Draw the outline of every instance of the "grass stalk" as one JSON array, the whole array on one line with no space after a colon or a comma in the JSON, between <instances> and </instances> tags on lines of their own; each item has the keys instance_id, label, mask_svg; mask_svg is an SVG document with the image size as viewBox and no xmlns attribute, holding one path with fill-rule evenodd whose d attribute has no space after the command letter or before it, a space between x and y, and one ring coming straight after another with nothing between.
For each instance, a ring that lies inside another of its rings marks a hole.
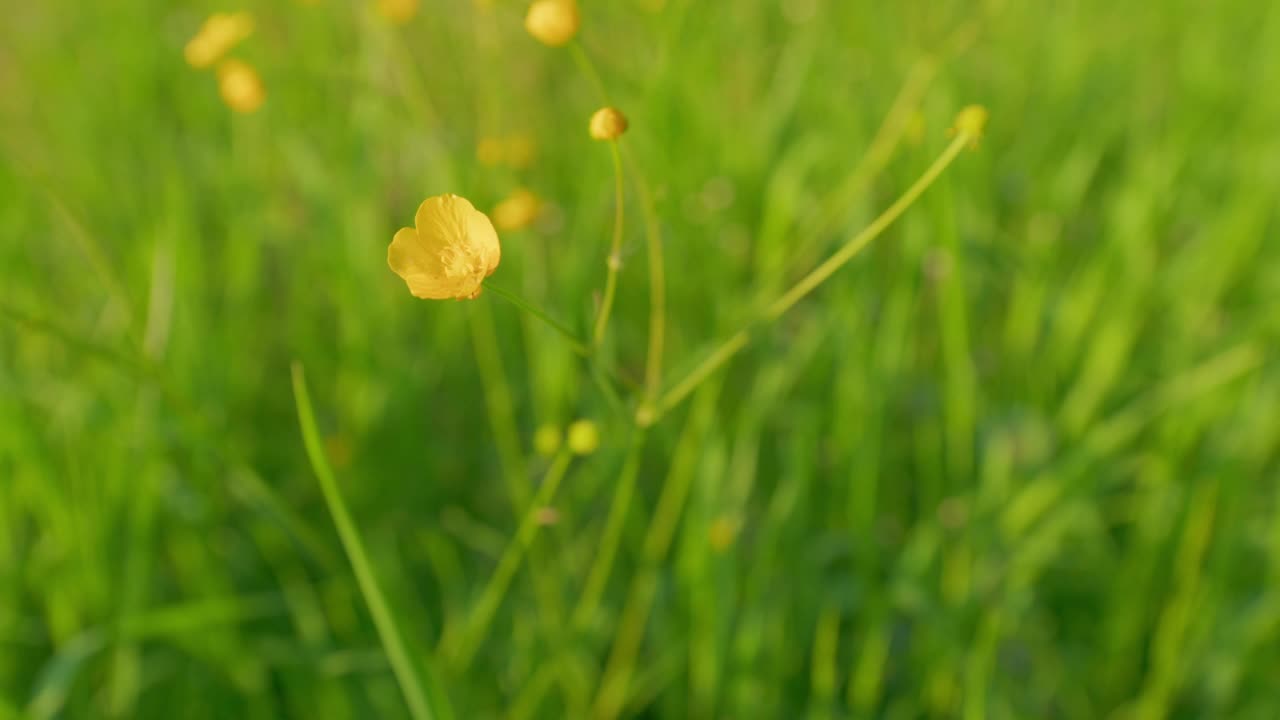
<instances>
[{"instance_id":1,"label":"grass stalk","mask_svg":"<svg viewBox=\"0 0 1280 720\"><path fill-rule=\"evenodd\" d=\"M367 555L361 536L340 493L336 479L325 455L306 384L303 366L295 361L292 366L292 382L299 423L309 461L321 487L323 496L357 580L358 586L370 612L389 664L400 687L413 720L428 720L443 716L433 710L433 705L414 666Z\"/></svg>"}]
</instances>

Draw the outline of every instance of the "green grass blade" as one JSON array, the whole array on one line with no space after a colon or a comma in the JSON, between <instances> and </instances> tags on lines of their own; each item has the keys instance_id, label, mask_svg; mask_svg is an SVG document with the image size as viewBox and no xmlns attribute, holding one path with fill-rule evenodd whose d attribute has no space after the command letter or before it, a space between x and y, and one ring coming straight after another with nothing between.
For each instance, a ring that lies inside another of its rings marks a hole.
<instances>
[{"instance_id":1,"label":"green grass blade","mask_svg":"<svg viewBox=\"0 0 1280 720\"><path fill-rule=\"evenodd\" d=\"M320 484L325 500L353 569L361 592L368 606L389 663L405 698L406 703L414 720L430 720L444 715L433 711L431 700L424 688L399 632L398 628L368 559L363 542L341 495L331 468L325 456L313 412L302 365L296 362L292 366L292 381L300 426L309 460Z\"/></svg>"}]
</instances>

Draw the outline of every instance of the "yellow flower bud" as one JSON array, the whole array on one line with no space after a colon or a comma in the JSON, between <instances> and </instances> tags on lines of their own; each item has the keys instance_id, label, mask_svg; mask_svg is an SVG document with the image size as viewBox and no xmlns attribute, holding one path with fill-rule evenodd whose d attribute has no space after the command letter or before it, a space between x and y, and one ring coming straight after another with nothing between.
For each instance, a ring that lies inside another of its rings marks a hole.
<instances>
[{"instance_id":1,"label":"yellow flower bud","mask_svg":"<svg viewBox=\"0 0 1280 720\"><path fill-rule=\"evenodd\" d=\"M952 134L963 134L971 139L970 147L975 147L982 136L990 114L984 106L974 104L963 108L958 114L951 130Z\"/></svg>"},{"instance_id":2,"label":"yellow flower bud","mask_svg":"<svg viewBox=\"0 0 1280 720\"><path fill-rule=\"evenodd\" d=\"M614 140L621 136L628 128L628 122L625 116L618 110L612 107L605 107L598 110L592 115L589 125L589 133L594 140Z\"/></svg>"},{"instance_id":3,"label":"yellow flower bud","mask_svg":"<svg viewBox=\"0 0 1280 720\"><path fill-rule=\"evenodd\" d=\"M234 112L249 113L256 111L265 101L265 90L261 79L255 70L245 62L229 58L218 65L217 76L220 94L224 101Z\"/></svg>"},{"instance_id":4,"label":"yellow flower bud","mask_svg":"<svg viewBox=\"0 0 1280 720\"><path fill-rule=\"evenodd\" d=\"M525 188L519 188L511 193L508 197L495 206L492 215L494 224L498 229L506 231L515 231L523 229L532 224L537 218L541 209L541 202L535 194Z\"/></svg>"},{"instance_id":5,"label":"yellow flower bud","mask_svg":"<svg viewBox=\"0 0 1280 720\"><path fill-rule=\"evenodd\" d=\"M562 441L561 431L558 426L551 424L545 424L538 428L534 434L533 443L534 449L539 455L546 456L551 456L559 449Z\"/></svg>"},{"instance_id":6,"label":"yellow flower bud","mask_svg":"<svg viewBox=\"0 0 1280 720\"><path fill-rule=\"evenodd\" d=\"M414 296L425 299L468 299L477 297L481 292L483 280L499 266L501 253L498 236L489 218L478 210L466 199L452 194L430 197L420 205L415 216L415 228L403 228L396 233L388 249L388 266L403 278Z\"/></svg>"},{"instance_id":7,"label":"yellow flower bud","mask_svg":"<svg viewBox=\"0 0 1280 720\"><path fill-rule=\"evenodd\" d=\"M576 421L569 426L567 436L567 443L570 450L577 455L587 455L592 453L599 447L600 439L598 426L591 420L584 419Z\"/></svg>"},{"instance_id":8,"label":"yellow flower bud","mask_svg":"<svg viewBox=\"0 0 1280 720\"><path fill-rule=\"evenodd\" d=\"M576 0L535 0L529 8L525 21L525 26L530 35L548 46L559 47L567 44L576 34L580 25L580 15Z\"/></svg>"},{"instance_id":9,"label":"yellow flower bud","mask_svg":"<svg viewBox=\"0 0 1280 720\"><path fill-rule=\"evenodd\" d=\"M200 69L212 66L234 47L252 34L254 29L254 18L250 13L242 11L234 13L216 13L210 16L186 45L184 49L184 57L191 66Z\"/></svg>"},{"instance_id":10,"label":"yellow flower bud","mask_svg":"<svg viewBox=\"0 0 1280 720\"><path fill-rule=\"evenodd\" d=\"M420 0L377 0L377 10L382 17L395 24L402 25L407 23L415 17L419 8Z\"/></svg>"}]
</instances>

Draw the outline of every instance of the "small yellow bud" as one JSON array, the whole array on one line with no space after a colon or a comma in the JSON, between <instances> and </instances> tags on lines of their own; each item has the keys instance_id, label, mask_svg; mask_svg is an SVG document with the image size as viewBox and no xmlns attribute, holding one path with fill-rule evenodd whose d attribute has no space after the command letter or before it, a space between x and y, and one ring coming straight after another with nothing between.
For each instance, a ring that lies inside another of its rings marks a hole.
<instances>
[{"instance_id":1,"label":"small yellow bud","mask_svg":"<svg viewBox=\"0 0 1280 720\"><path fill-rule=\"evenodd\" d=\"M412 20L418 12L420 0L378 0L377 9L380 15L385 19L395 24L402 25Z\"/></svg>"},{"instance_id":2,"label":"small yellow bud","mask_svg":"<svg viewBox=\"0 0 1280 720\"><path fill-rule=\"evenodd\" d=\"M576 0L536 0L530 5L525 21L525 26L530 35L548 46L559 47L567 44L576 34L580 25L580 15Z\"/></svg>"},{"instance_id":3,"label":"small yellow bud","mask_svg":"<svg viewBox=\"0 0 1280 720\"><path fill-rule=\"evenodd\" d=\"M191 66L200 69L210 67L234 47L252 34L255 26L254 18L250 13L242 11L233 13L216 13L210 16L186 45L184 49L184 57Z\"/></svg>"},{"instance_id":4,"label":"small yellow bud","mask_svg":"<svg viewBox=\"0 0 1280 720\"><path fill-rule=\"evenodd\" d=\"M251 113L258 109L265 100L265 90L261 79L255 70L245 62L229 58L218 65L217 76L220 94L224 101L233 111L241 113Z\"/></svg>"},{"instance_id":5,"label":"small yellow bud","mask_svg":"<svg viewBox=\"0 0 1280 720\"><path fill-rule=\"evenodd\" d=\"M971 139L970 147L976 147L984 132L990 114L984 106L974 104L964 108L958 113L951 131L952 135L963 134Z\"/></svg>"},{"instance_id":6,"label":"small yellow bud","mask_svg":"<svg viewBox=\"0 0 1280 720\"><path fill-rule=\"evenodd\" d=\"M637 409L635 415L635 421L638 427L645 428L650 427L657 419L657 412L653 405L647 401L643 401Z\"/></svg>"},{"instance_id":7,"label":"small yellow bud","mask_svg":"<svg viewBox=\"0 0 1280 720\"><path fill-rule=\"evenodd\" d=\"M591 137L596 140L614 140L621 136L628 128L628 122L625 116L618 110L612 107L605 107L596 111L590 119L589 130Z\"/></svg>"},{"instance_id":8,"label":"small yellow bud","mask_svg":"<svg viewBox=\"0 0 1280 720\"><path fill-rule=\"evenodd\" d=\"M558 426L550 424L545 424L538 428L535 433L533 440L534 449L539 455L546 456L551 456L560 448L562 437L561 431Z\"/></svg>"},{"instance_id":9,"label":"small yellow bud","mask_svg":"<svg viewBox=\"0 0 1280 720\"><path fill-rule=\"evenodd\" d=\"M573 422L569 427L567 434L567 443L570 450L576 455L587 455L592 453L599 447L600 439L598 426L593 421L584 419Z\"/></svg>"},{"instance_id":10,"label":"small yellow bud","mask_svg":"<svg viewBox=\"0 0 1280 720\"><path fill-rule=\"evenodd\" d=\"M526 228L536 220L541 210L541 202L535 194L525 188L519 188L495 206L492 213L493 223L497 229L507 231L514 231Z\"/></svg>"}]
</instances>

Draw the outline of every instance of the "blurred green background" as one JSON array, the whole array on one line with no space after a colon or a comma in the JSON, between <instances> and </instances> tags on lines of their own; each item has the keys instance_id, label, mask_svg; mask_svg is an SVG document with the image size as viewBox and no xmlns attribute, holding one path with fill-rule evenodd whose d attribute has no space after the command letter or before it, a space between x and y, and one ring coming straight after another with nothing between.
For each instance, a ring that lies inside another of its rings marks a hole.
<instances>
[{"instance_id":1,"label":"blurred green background","mask_svg":"<svg viewBox=\"0 0 1280 720\"><path fill-rule=\"evenodd\" d=\"M975 101L991 109L989 131L887 232L647 433L634 486L620 479L634 434L558 335L489 292L472 302L416 301L386 265L386 245L426 196L456 191L486 210L519 186L547 203L532 229L503 233L503 263L493 278L586 335L603 277L614 203L610 153L585 133L597 96L567 50L541 46L522 30L525 3L428 0L402 25L353 0L10 2L0 22L0 717L407 717L409 713L303 447L289 378L292 360L304 364L325 449L435 717L852 718L1280 718L1280 137L1280 5L1262 0L993 2L821 0L582 0L581 44L633 126L623 142L651 186L667 254L669 383L894 199L943 149L956 110ZM581 418L599 423L602 447L568 466L551 524L534 539L466 664L440 646L475 610L550 461L532 449L535 430ZM232 52L260 72L268 100L255 114L233 114L220 100L214 74L187 66L182 48L212 10L252 10L257 32ZM625 376L643 373L649 304L640 197L629 183L620 294L605 357ZM573 623L616 501L620 546L595 610ZM532 163L485 164L476 157L484 139L533 141Z\"/></svg>"}]
</instances>

